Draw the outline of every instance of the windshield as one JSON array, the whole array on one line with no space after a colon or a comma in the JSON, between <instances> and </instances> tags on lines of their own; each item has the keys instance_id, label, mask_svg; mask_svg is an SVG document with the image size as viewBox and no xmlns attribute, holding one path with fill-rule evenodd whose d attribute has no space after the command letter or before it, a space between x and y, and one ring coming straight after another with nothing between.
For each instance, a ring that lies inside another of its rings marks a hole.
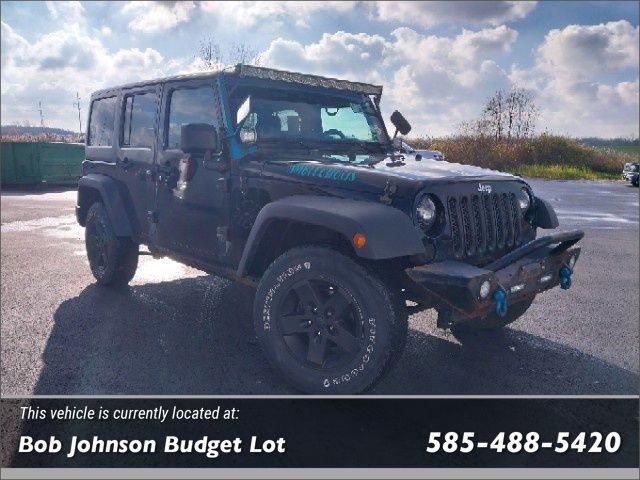
<instances>
[{"instance_id":1,"label":"windshield","mask_svg":"<svg viewBox=\"0 0 640 480\"><path fill-rule=\"evenodd\" d=\"M239 135L243 142L254 141L260 146L269 148L284 143L294 144L298 147L340 153L356 150L365 153L383 153L389 140L370 98L365 95L346 97L318 96L303 95L293 92L251 92L251 111L242 123ZM236 98L236 110L241 102L242 98Z\"/></svg>"}]
</instances>

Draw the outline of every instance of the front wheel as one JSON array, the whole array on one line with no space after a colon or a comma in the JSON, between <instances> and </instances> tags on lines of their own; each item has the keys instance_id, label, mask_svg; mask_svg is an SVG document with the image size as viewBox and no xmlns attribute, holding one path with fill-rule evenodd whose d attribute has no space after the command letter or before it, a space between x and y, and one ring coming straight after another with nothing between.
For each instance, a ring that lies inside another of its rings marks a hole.
<instances>
[{"instance_id":1,"label":"front wheel","mask_svg":"<svg viewBox=\"0 0 640 480\"><path fill-rule=\"evenodd\" d=\"M124 286L132 279L137 268L138 258L138 246L129 238L116 236L104 205L100 202L96 202L89 209L87 214L85 232L85 242L87 254L91 270L98 283L102 285L113 286Z\"/></svg>"},{"instance_id":2,"label":"front wheel","mask_svg":"<svg viewBox=\"0 0 640 480\"><path fill-rule=\"evenodd\" d=\"M268 361L295 387L307 393L324 394L354 394L371 387L401 354L407 334L407 316L404 304L393 290L387 287L377 275L337 251L324 247L304 247L290 250L274 261L264 274L257 291L254 308L254 324L258 340Z\"/></svg>"}]
</instances>

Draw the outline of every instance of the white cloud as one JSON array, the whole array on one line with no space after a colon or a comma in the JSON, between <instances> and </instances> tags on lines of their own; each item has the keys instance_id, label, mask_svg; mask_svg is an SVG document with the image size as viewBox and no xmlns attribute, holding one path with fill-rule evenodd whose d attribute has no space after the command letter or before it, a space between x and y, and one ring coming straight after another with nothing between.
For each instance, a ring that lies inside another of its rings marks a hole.
<instances>
[{"instance_id":1,"label":"white cloud","mask_svg":"<svg viewBox=\"0 0 640 480\"><path fill-rule=\"evenodd\" d=\"M58 21L63 21L69 25L76 25L80 23L84 14L84 8L79 1L47 1L46 6L52 19Z\"/></svg>"},{"instance_id":2,"label":"white cloud","mask_svg":"<svg viewBox=\"0 0 640 480\"><path fill-rule=\"evenodd\" d=\"M430 35L426 36L406 27L394 30L390 38L362 33L355 34L341 31L332 34L324 33L318 42L306 45L281 38L273 41L261 56L266 65L276 67L380 84L385 87L386 94L383 103L386 110L401 109L413 124L416 134L445 134L451 132L458 123L478 114L485 97L509 82L507 75L491 58L492 52L509 50L517 38L517 32L504 26L476 31L463 30L459 35L452 37Z\"/></svg>"},{"instance_id":3,"label":"white cloud","mask_svg":"<svg viewBox=\"0 0 640 480\"><path fill-rule=\"evenodd\" d=\"M535 8L535 2L436 2L424 3L402 2L371 4L364 2L135 2L114 6L115 16L96 19L84 18L91 9L76 2L53 2L46 4L51 20L50 32L33 36L21 35L26 26L2 21L1 72L3 122L37 119L37 101L43 100L47 124L73 128L78 117L73 105L78 90L86 106L91 91L111 85L196 70L200 66L191 54L200 32L189 31L181 57L163 58L165 38L135 35L127 48L109 48L109 42L117 41L115 23L124 21L134 33L159 34L194 20L199 14L237 29L232 39L264 41L260 58L269 66L384 85L383 107L386 118L393 109L400 109L414 126L414 134L445 135L454 132L458 123L478 117L488 95L513 83L535 91L541 112L540 126L559 133L614 136L638 131L638 27L624 20L596 25L571 25L549 31L540 44L515 47L520 35L510 22L524 17ZM317 41L297 41L301 29L308 29L304 36L314 33L320 24L339 20L343 16L351 22L377 20L362 28L381 33L356 33L363 30L317 33ZM256 28L266 23L288 33L274 40L267 31ZM455 25L445 34L432 34L423 28L438 24ZM509 51L515 51L519 64L503 64Z\"/></svg>"},{"instance_id":4,"label":"white cloud","mask_svg":"<svg viewBox=\"0 0 640 480\"><path fill-rule=\"evenodd\" d=\"M570 25L561 30L557 29L551 30L546 36L543 43L538 47L537 58L539 67L553 74L586 75L630 68L638 69L639 47L639 29L624 20L596 25Z\"/></svg>"},{"instance_id":5,"label":"white cloud","mask_svg":"<svg viewBox=\"0 0 640 480\"><path fill-rule=\"evenodd\" d=\"M268 48L261 56L265 64L271 66L277 66L284 69L304 71L312 73L332 75L354 80L379 82L382 78L378 70L384 65L387 52L391 45L381 36L362 33L355 34L340 31L333 34L325 33L318 42L307 45L303 45L297 42L280 38L272 41Z\"/></svg>"},{"instance_id":6,"label":"white cloud","mask_svg":"<svg viewBox=\"0 0 640 480\"><path fill-rule=\"evenodd\" d=\"M540 125L553 132L568 133L578 136L614 136L638 134L638 119L639 97L638 81L619 81L618 76L624 72L638 73L638 27L633 27L627 20L595 25L570 25L562 29L552 29L535 51L535 66L529 70L513 67L510 74L511 80L536 92L540 106Z\"/></svg>"},{"instance_id":7,"label":"white cloud","mask_svg":"<svg viewBox=\"0 0 640 480\"><path fill-rule=\"evenodd\" d=\"M16 60L23 57L29 45L25 39L13 30L13 28L3 21L1 23L1 33L0 37L1 41L1 45L0 49L2 53L1 58L3 67L5 66L5 62L13 64Z\"/></svg>"},{"instance_id":8,"label":"white cloud","mask_svg":"<svg viewBox=\"0 0 640 480\"><path fill-rule=\"evenodd\" d=\"M195 3L191 1L165 2L146 1L132 1L124 5L122 11L126 16L135 16L128 24L129 30L146 34L154 34L169 30L180 24L188 21L195 8Z\"/></svg>"},{"instance_id":9,"label":"white cloud","mask_svg":"<svg viewBox=\"0 0 640 480\"><path fill-rule=\"evenodd\" d=\"M35 41L29 42L8 24L2 21L2 68L0 74L0 81L2 89L2 114L3 124L36 119L36 104L42 99L47 125L77 128L75 121L78 117L73 105L77 91L84 102L83 111L87 112L88 100L91 92L107 86L174 73L170 68L179 68L174 62L167 65L159 52L151 48L142 49L136 48L120 49L111 53L102 43L98 36L88 32L81 17L76 17L73 24L64 23L65 27L40 36ZM50 15L60 15L59 9Z\"/></svg>"},{"instance_id":10,"label":"white cloud","mask_svg":"<svg viewBox=\"0 0 640 480\"><path fill-rule=\"evenodd\" d=\"M371 3L378 20L398 22L423 27L430 27L440 24L498 25L526 17L535 7L537 2L517 1L408 1L404 2L388 1Z\"/></svg>"},{"instance_id":11,"label":"white cloud","mask_svg":"<svg viewBox=\"0 0 640 480\"><path fill-rule=\"evenodd\" d=\"M204 12L215 13L225 20L234 22L241 27L250 27L262 22L281 23L293 18L296 25L303 28L309 28L307 20L313 15L321 11L346 12L352 9L356 3L351 1L207 1L199 3Z\"/></svg>"}]
</instances>

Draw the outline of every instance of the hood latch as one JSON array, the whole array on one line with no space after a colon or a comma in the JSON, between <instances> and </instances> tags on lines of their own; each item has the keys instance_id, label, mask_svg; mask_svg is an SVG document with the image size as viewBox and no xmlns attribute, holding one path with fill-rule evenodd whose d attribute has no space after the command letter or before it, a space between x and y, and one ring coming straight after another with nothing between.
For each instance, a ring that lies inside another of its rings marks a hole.
<instances>
[{"instance_id":1,"label":"hood latch","mask_svg":"<svg viewBox=\"0 0 640 480\"><path fill-rule=\"evenodd\" d=\"M383 195L381 195L380 200L383 204L390 205L392 202L392 198L397 192L398 188L397 184L387 180L384 190Z\"/></svg>"}]
</instances>

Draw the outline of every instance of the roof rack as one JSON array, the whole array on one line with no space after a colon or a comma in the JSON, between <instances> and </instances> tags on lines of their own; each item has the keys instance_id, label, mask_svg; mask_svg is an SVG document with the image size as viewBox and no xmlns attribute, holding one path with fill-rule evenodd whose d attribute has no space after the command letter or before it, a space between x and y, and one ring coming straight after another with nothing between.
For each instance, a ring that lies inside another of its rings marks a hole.
<instances>
[{"instance_id":1,"label":"roof rack","mask_svg":"<svg viewBox=\"0 0 640 480\"><path fill-rule=\"evenodd\" d=\"M240 64L236 65L235 73L241 77L248 77L288 82L350 91L372 95L381 95L383 87L375 85L319 76L315 75L305 74L249 65Z\"/></svg>"},{"instance_id":2,"label":"roof rack","mask_svg":"<svg viewBox=\"0 0 640 480\"><path fill-rule=\"evenodd\" d=\"M375 85L307 74L241 64L237 64L217 71L197 72L144 81L135 82L103 89L93 92L92 96L99 96L115 90L152 85L163 82L170 81L206 78L213 78L221 73L230 71L234 74L243 77L255 78L287 82L335 89L380 96L384 87Z\"/></svg>"}]
</instances>

